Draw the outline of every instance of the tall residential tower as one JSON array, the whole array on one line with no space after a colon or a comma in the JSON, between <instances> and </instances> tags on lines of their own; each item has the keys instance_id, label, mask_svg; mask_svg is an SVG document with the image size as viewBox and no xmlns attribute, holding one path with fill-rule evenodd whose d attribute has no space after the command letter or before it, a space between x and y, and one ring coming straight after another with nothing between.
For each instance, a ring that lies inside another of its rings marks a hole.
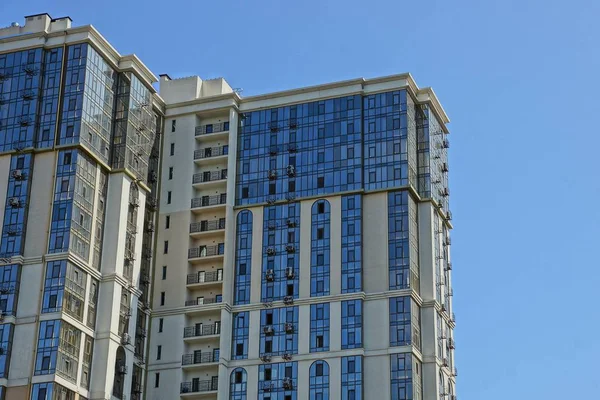
<instances>
[{"instance_id":1,"label":"tall residential tower","mask_svg":"<svg viewBox=\"0 0 600 400\"><path fill-rule=\"evenodd\" d=\"M136 56L121 56L92 26L72 27L69 17L53 19L47 14L27 16L23 28L16 23L0 30L0 352L0 399L12 400L141 399L144 385L146 337L150 314L150 283L154 237L154 218L157 202L163 103L151 85L157 79Z\"/></svg>"},{"instance_id":2,"label":"tall residential tower","mask_svg":"<svg viewBox=\"0 0 600 400\"><path fill-rule=\"evenodd\" d=\"M177 79L161 76L160 93L166 104L157 247L148 368L147 399L155 399L283 400L328 399L455 400L455 378L450 246L451 213L449 209L447 116L431 89L419 89L409 74L370 79L358 79L244 98L222 79L205 80L195 77Z\"/></svg>"}]
</instances>

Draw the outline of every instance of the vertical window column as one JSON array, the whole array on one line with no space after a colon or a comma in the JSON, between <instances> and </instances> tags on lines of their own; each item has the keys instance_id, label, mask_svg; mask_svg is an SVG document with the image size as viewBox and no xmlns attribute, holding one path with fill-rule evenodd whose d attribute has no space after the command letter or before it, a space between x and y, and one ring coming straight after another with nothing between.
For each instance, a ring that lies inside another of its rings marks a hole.
<instances>
[{"instance_id":1,"label":"vertical window column","mask_svg":"<svg viewBox=\"0 0 600 400\"><path fill-rule=\"evenodd\" d=\"M26 230L28 209L30 192L31 174L33 170L33 158L32 154L24 154L20 155L12 155L6 193L6 199L3 224L2 235L0 242L0 257L5 258L23 254Z\"/></svg>"},{"instance_id":2,"label":"vertical window column","mask_svg":"<svg viewBox=\"0 0 600 400\"><path fill-rule=\"evenodd\" d=\"M248 304L250 301L251 275L252 238L253 218L252 211L244 210L237 215L236 242L235 280L234 304Z\"/></svg>"},{"instance_id":3,"label":"vertical window column","mask_svg":"<svg viewBox=\"0 0 600 400\"><path fill-rule=\"evenodd\" d=\"M363 396L362 395L363 380L362 371L362 356L350 356L348 357L342 357L341 381L342 390L341 400L362 400Z\"/></svg>"},{"instance_id":4,"label":"vertical window column","mask_svg":"<svg viewBox=\"0 0 600 400\"><path fill-rule=\"evenodd\" d=\"M342 315L341 322L341 338L342 342L341 347L343 349L362 348L362 300L349 300L347 301L342 301L341 304Z\"/></svg>"},{"instance_id":5,"label":"vertical window column","mask_svg":"<svg viewBox=\"0 0 600 400\"><path fill-rule=\"evenodd\" d=\"M341 277L341 293L348 293L362 291L362 197L359 193L358 195L348 195L342 197L342 229L341 248L342 254Z\"/></svg>"},{"instance_id":6,"label":"vertical window column","mask_svg":"<svg viewBox=\"0 0 600 400\"><path fill-rule=\"evenodd\" d=\"M233 314L232 350L231 355L232 359L236 360L249 358L248 357L249 323L249 312L242 312Z\"/></svg>"},{"instance_id":7,"label":"vertical window column","mask_svg":"<svg viewBox=\"0 0 600 400\"><path fill-rule=\"evenodd\" d=\"M311 219L311 297L329 295L330 291L330 203L325 200L319 200L312 204Z\"/></svg>"},{"instance_id":8,"label":"vertical window column","mask_svg":"<svg viewBox=\"0 0 600 400\"><path fill-rule=\"evenodd\" d=\"M314 352L329 351L329 342L330 332L329 328L330 324L330 316L329 312L330 308L330 303L323 303L321 304L314 304L309 307L311 307L310 342L310 352Z\"/></svg>"}]
</instances>

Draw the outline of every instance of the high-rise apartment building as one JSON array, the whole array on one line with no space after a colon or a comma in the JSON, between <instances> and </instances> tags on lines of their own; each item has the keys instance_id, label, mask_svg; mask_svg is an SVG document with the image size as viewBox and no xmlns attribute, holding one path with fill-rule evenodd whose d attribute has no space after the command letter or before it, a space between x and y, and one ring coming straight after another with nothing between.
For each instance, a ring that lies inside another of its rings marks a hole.
<instances>
[{"instance_id":1,"label":"high-rise apartment building","mask_svg":"<svg viewBox=\"0 0 600 400\"><path fill-rule=\"evenodd\" d=\"M455 379L450 247L451 216L448 203L447 116L431 89L419 89L409 74L372 79L359 79L243 98L222 79L204 80L194 77L173 80L162 74L159 91L166 104L157 247L149 354L147 400L176 398L234 400L315 400L328 399L455 400Z\"/></svg>"},{"instance_id":2,"label":"high-rise apartment building","mask_svg":"<svg viewBox=\"0 0 600 400\"><path fill-rule=\"evenodd\" d=\"M26 25L0 29L0 243L0 400L110 399L133 400L209 399L228 400L455 400L455 378L450 246L451 214L449 209L447 116L431 88L419 88L409 74L346 81L244 98L223 79L160 77L160 96L151 85L158 80L135 56L121 56L92 26L71 27L71 20L42 14L26 17Z\"/></svg>"},{"instance_id":3,"label":"high-rise apartment building","mask_svg":"<svg viewBox=\"0 0 600 400\"><path fill-rule=\"evenodd\" d=\"M27 16L23 28L16 23L0 30L0 330L0 399L12 400L141 399L144 385L146 337L149 322L150 282L157 201L163 103L151 85L157 78L134 56L121 56L92 26L72 27L70 17L53 19L47 14Z\"/></svg>"}]
</instances>

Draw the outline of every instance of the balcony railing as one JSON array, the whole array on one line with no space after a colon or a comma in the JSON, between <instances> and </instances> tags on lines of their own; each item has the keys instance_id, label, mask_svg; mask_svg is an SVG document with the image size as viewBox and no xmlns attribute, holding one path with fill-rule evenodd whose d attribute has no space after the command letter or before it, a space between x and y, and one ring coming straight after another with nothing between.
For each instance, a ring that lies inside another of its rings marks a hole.
<instances>
[{"instance_id":1,"label":"balcony railing","mask_svg":"<svg viewBox=\"0 0 600 400\"><path fill-rule=\"evenodd\" d=\"M219 303L223 302L221 297L215 297L213 298L203 298L191 300L187 300L185 303L186 308L188 306L206 305Z\"/></svg>"},{"instance_id":2,"label":"balcony railing","mask_svg":"<svg viewBox=\"0 0 600 400\"><path fill-rule=\"evenodd\" d=\"M223 280L223 275L222 271L213 271L209 272L201 273L187 274L187 284L209 283L210 282L218 282Z\"/></svg>"},{"instance_id":3,"label":"balcony railing","mask_svg":"<svg viewBox=\"0 0 600 400\"><path fill-rule=\"evenodd\" d=\"M189 327L184 327L184 338L199 337L205 336L216 335L220 334L221 328L220 324L215 323L210 325L201 325Z\"/></svg>"},{"instance_id":4,"label":"balcony railing","mask_svg":"<svg viewBox=\"0 0 600 400\"><path fill-rule=\"evenodd\" d=\"M214 133L220 132L224 132L229 131L229 121L224 122L220 123L209 124L198 126L195 129L195 136L197 136Z\"/></svg>"},{"instance_id":5,"label":"balcony railing","mask_svg":"<svg viewBox=\"0 0 600 400\"><path fill-rule=\"evenodd\" d=\"M182 382L180 388L180 393L192 393L199 392L218 391L218 380L209 380L201 381L197 381L187 382Z\"/></svg>"},{"instance_id":6,"label":"balcony railing","mask_svg":"<svg viewBox=\"0 0 600 400\"><path fill-rule=\"evenodd\" d=\"M209 147L200 149L194 151L194 160L204 159L226 155L228 154L228 145L223 145L225 146Z\"/></svg>"},{"instance_id":7,"label":"balcony railing","mask_svg":"<svg viewBox=\"0 0 600 400\"><path fill-rule=\"evenodd\" d=\"M211 352L207 353L184 354L182 357L182 365L189 365L202 364L218 362L218 356Z\"/></svg>"},{"instance_id":8,"label":"balcony railing","mask_svg":"<svg viewBox=\"0 0 600 400\"><path fill-rule=\"evenodd\" d=\"M193 198L191 202L191 208L196 208L212 206L217 205L221 205L226 203L226 193L221 193L223 194L210 196L205 196L198 198Z\"/></svg>"},{"instance_id":9,"label":"balcony railing","mask_svg":"<svg viewBox=\"0 0 600 400\"><path fill-rule=\"evenodd\" d=\"M212 171L194 174L193 177L193 184L208 182L222 180L227 179L227 168L222 170Z\"/></svg>"},{"instance_id":10,"label":"balcony railing","mask_svg":"<svg viewBox=\"0 0 600 400\"><path fill-rule=\"evenodd\" d=\"M193 258L200 258L213 256L220 255L224 255L224 244L222 243L218 245L202 246L189 249L188 254L188 258L192 259Z\"/></svg>"},{"instance_id":11,"label":"balcony railing","mask_svg":"<svg viewBox=\"0 0 600 400\"><path fill-rule=\"evenodd\" d=\"M206 232L210 231L219 230L225 229L225 218L221 218L217 220L212 220L210 221L206 220L198 222L190 223L190 233Z\"/></svg>"}]
</instances>

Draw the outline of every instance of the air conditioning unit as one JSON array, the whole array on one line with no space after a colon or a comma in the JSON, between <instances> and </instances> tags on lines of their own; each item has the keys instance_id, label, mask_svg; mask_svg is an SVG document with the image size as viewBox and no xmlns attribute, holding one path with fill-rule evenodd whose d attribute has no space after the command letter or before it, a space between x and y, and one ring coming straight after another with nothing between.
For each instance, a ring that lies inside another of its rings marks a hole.
<instances>
[{"instance_id":1,"label":"air conditioning unit","mask_svg":"<svg viewBox=\"0 0 600 400\"><path fill-rule=\"evenodd\" d=\"M268 178L271 180L273 180L277 178L277 171L275 170L269 170L268 174Z\"/></svg>"},{"instance_id":2,"label":"air conditioning unit","mask_svg":"<svg viewBox=\"0 0 600 400\"><path fill-rule=\"evenodd\" d=\"M268 247L266 250L266 254L269 256L274 256L276 253L275 248L271 247Z\"/></svg>"},{"instance_id":3,"label":"air conditioning unit","mask_svg":"<svg viewBox=\"0 0 600 400\"><path fill-rule=\"evenodd\" d=\"M447 358L443 358L442 361L442 366L447 367L449 366L449 363Z\"/></svg>"},{"instance_id":4,"label":"air conditioning unit","mask_svg":"<svg viewBox=\"0 0 600 400\"><path fill-rule=\"evenodd\" d=\"M295 251L295 247L292 245L286 245L286 248L285 248L288 253L294 253Z\"/></svg>"},{"instance_id":5,"label":"air conditioning unit","mask_svg":"<svg viewBox=\"0 0 600 400\"><path fill-rule=\"evenodd\" d=\"M293 382L291 378L287 377L286 376L283 380L283 388L287 390L289 390L293 389Z\"/></svg>"},{"instance_id":6,"label":"air conditioning unit","mask_svg":"<svg viewBox=\"0 0 600 400\"><path fill-rule=\"evenodd\" d=\"M278 151L278 147L276 146L271 146L269 149L270 155L276 155Z\"/></svg>"},{"instance_id":7,"label":"air conditioning unit","mask_svg":"<svg viewBox=\"0 0 600 400\"><path fill-rule=\"evenodd\" d=\"M266 362L270 362L271 360L271 356L265 355L264 355L260 357L261 361Z\"/></svg>"},{"instance_id":8,"label":"air conditioning unit","mask_svg":"<svg viewBox=\"0 0 600 400\"><path fill-rule=\"evenodd\" d=\"M297 120L293 119L290 119L289 122L289 128L291 129L295 129L297 126Z\"/></svg>"},{"instance_id":9,"label":"air conditioning unit","mask_svg":"<svg viewBox=\"0 0 600 400\"><path fill-rule=\"evenodd\" d=\"M288 147L288 151L291 153L295 153L297 150L297 149L296 145L294 145L290 144Z\"/></svg>"},{"instance_id":10,"label":"air conditioning unit","mask_svg":"<svg viewBox=\"0 0 600 400\"><path fill-rule=\"evenodd\" d=\"M0 355L4 355L5 353L5 349L2 347L0 347Z\"/></svg>"},{"instance_id":11,"label":"air conditioning unit","mask_svg":"<svg viewBox=\"0 0 600 400\"><path fill-rule=\"evenodd\" d=\"M448 139L444 139L442 142L442 147L446 149L450 147L450 143Z\"/></svg>"},{"instance_id":12,"label":"air conditioning unit","mask_svg":"<svg viewBox=\"0 0 600 400\"><path fill-rule=\"evenodd\" d=\"M287 168L287 175L291 177L295 176L296 175L295 168L293 165L288 165Z\"/></svg>"},{"instance_id":13,"label":"air conditioning unit","mask_svg":"<svg viewBox=\"0 0 600 400\"><path fill-rule=\"evenodd\" d=\"M284 353L282 356L282 359L286 361L288 361L292 360L292 355L288 353Z\"/></svg>"},{"instance_id":14,"label":"air conditioning unit","mask_svg":"<svg viewBox=\"0 0 600 400\"><path fill-rule=\"evenodd\" d=\"M448 221L452 220L452 215L451 211L447 211L447 215L446 218Z\"/></svg>"},{"instance_id":15,"label":"air conditioning unit","mask_svg":"<svg viewBox=\"0 0 600 400\"><path fill-rule=\"evenodd\" d=\"M149 222L147 225L146 230L147 232L151 233L155 231L155 226L153 222Z\"/></svg>"},{"instance_id":16,"label":"air conditioning unit","mask_svg":"<svg viewBox=\"0 0 600 400\"><path fill-rule=\"evenodd\" d=\"M277 228L277 224L274 222L268 222L268 225L267 226L269 230L275 230Z\"/></svg>"},{"instance_id":17,"label":"air conditioning unit","mask_svg":"<svg viewBox=\"0 0 600 400\"><path fill-rule=\"evenodd\" d=\"M294 333L294 325L291 323L286 323L285 326L285 332L288 333Z\"/></svg>"},{"instance_id":18,"label":"air conditioning unit","mask_svg":"<svg viewBox=\"0 0 600 400\"><path fill-rule=\"evenodd\" d=\"M267 198L266 202L270 205L274 204L277 200L277 198L273 196Z\"/></svg>"},{"instance_id":19,"label":"air conditioning unit","mask_svg":"<svg viewBox=\"0 0 600 400\"><path fill-rule=\"evenodd\" d=\"M451 238L449 237L447 237L445 241L445 245L451 245Z\"/></svg>"},{"instance_id":20,"label":"air conditioning unit","mask_svg":"<svg viewBox=\"0 0 600 400\"><path fill-rule=\"evenodd\" d=\"M0 310L0 321L4 321L5 317L4 311Z\"/></svg>"},{"instance_id":21,"label":"air conditioning unit","mask_svg":"<svg viewBox=\"0 0 600 400\"><path fill-rule=\"evenodd\" d=\"M445 189L442 189L440 194L445 197L449 196L450 194L450 192L448 188L443 188Z\"/></svg>"},{"instance_id":22,"label":"air conditioning unit","mask_svg":"<svg viewBox=\"0 0 600 400\"><path fill-rule=\"evenodd\" d=\"M448 347L451 349L455 349L455 343L453 339L451 338L449 338L448 341Z\"/></svg>"},{"instance_id":23,"label":"air conditioning unit","mask_svg":"<svg viewBox=\"0 0 600 400\"><path fill-rule=\"evenodd\" d=\"M266 280L270 282L273 281L274 281L275 277L274 274L274 270L272 269L268 269L266 272Z\"/></svg>"},{"instance_id":24,"label":"air conditioning unit","mask_svg":"<svg viewBox=\"0 0 600 400\"><path fill-rule=\"evenodd\" d=\"M12 291L11 290L10 286L1 286L0 289L0 294L8 294Z\"/></svg>"},{"instance_id":25,"label":"air conditioning unit","mask_svg":"<svg viewBox=\"0 0 600 400\"><path fill-rule=\"evenodd\" d=\"M292 218L288 218L286 222L288 227L296 227L297 223L298 222L294 219Z\"/></svg>"},{"instance_id":26,"label":"air conditioning unit","mask_svg":"<svg viewBox=\"0 0 600 400\"><path fill-rule=\"evenodd\" d=\"M287 267L286 270L286 275L287 279L293 279L295 276L294 268L292 267Z\"/></svg>"},{"instance_id":27,"label":"air conditioning unit","mask_svg":"<svg viewBox=\"0 0 600 400\"><path fill-rule=\"evenodd\" d=\"M156 173L153 170L149 175L149 181L152 182L156 182L158 177Z\"/></svg>"},{"instance_id":28,"label":"air conditioning unit","mask_svg":"<svg viewBox=\"0 0 600 400\"><path fill-rule=\"evenodd\" d=\"M293 296L285 296L283 299L284 304L293 304L294 301Z\"/></svg>"},{"instance_id":29,"label":"air conditioning unit","mask_svg":"<svg viewBox=\"0 0 600 400\"><path fill-rule=\"evenodd\" d=\"M19 169L17 169L12 171L12 177L17 180L21 180L25 178L23 171Z\"/></svg>"},{"instance_id":30,"label":"air conditioning unit","mask_svg":"<svg viewBox=\"0 0 600 400\"><path fill-rule=\"evenodd\" d=\"M121 344L124 345L129 345L131 342L131 338L129 334L124 332L121 338Z\"/></svg>"},{"instance_id":31,"label":"air conditioning unit","mask_svg":"<svg viewBox=\"0 0 600 400\"><path fill-rule=\"evenodd\" d=\"M442 312L446 312L446 307L443 303L440 308Z\"/></svg>"},{"instance_id":32,"label":"air conditioning unit","mask_svg":"<svg viewBox=\"0 0 600 400\"><path fill-rule=\"evenodd\" d=\"M20 207L20 202L19 198L15 197L9 199L9 205L12 207L16 208Z\"/></svg>"},{"instance_id":33,"label":"air conditioning unit","mask_svg":"<svg viewBox=\"0 0 600 400\"><path fill-rule=\"evenodd\" d=\"M274 335L274 329L272 325L267 325L263 327L263 333L268 336L270 336Z\"/></svg>"},{"instance_id":34,"label":"air conditioning unit","mask_svg":"<svg viewBox=\"0 0 600 400\"><path fill-rule=\"evenodd\" d=\"M447 163L442 163L441 167L441 171L443 172L447 172L449 171Z\"/></svg>"},{"instance_id":35,"label":"air conditioning unit","mask_svg":"<svg viewBox=\"0 0 600 400\"><path fill-rule=\"evenodd\" d=\"M118 373L123 375L126 374L127 374L127 366L125 365L119 365L118 368Z\"/></svg>"},{"instance_id":36,"label":"air conditioning unit","mask_svg":"<svg viewBox=\"0 0 600 400\"><path fill-rule=\"evenodd\" d=\"M450 262L449 261L446 265L446 269L447 271L452 270L452 263Z\"/></svg>"},{"instance_id":37,"label":"air conditioning unit","mask_svg":"<svg viewBox=\"0 0 600 400\"><path fill-rule=\"evenodd\" d=\"M135 207L139 207L140 204L139 199L140 198L134 198L130 199L130 204Z\"/></svg>"},{"instance_id":38,"label":"air conditioning unit","mask_svg":"<svg viewBox=\"0 0 600 400\"><path fill-rule=\"evenodd\" d=\"M286 196L286 200L289 202L291 202L295 200L296 198L296 196L292 193L288 193Z\"/></svg>"}]
</instances>

